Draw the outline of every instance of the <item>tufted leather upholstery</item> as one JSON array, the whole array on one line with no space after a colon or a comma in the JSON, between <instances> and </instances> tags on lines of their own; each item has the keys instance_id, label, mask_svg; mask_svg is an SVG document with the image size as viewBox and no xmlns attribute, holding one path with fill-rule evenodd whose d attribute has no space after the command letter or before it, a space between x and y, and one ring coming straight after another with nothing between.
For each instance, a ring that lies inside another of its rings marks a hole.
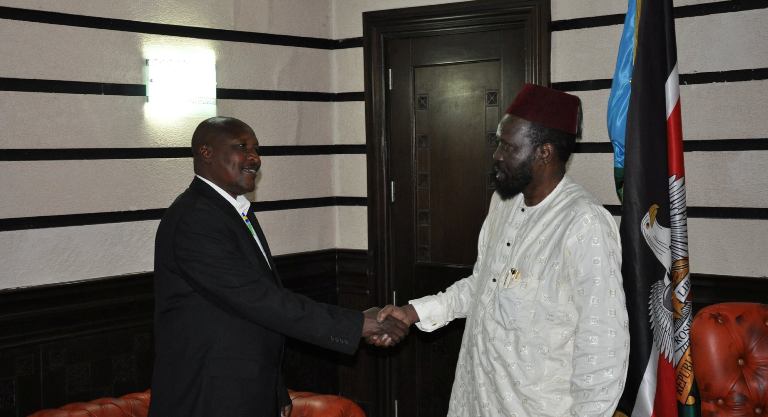
<instances>
[{"instance_id":1,"label":"tufted leather upholstery","mask_svg":"<svg viewBox=\"0 0 768 417\"><path fill-rule=\"evenodd\" d=\"M691 338L691 350L694 370L701 397L702 417L768 417L768 305L753 303L721 303L708 306L697 313L692 323Z\"/></svg>"},{"instance_id":2,"label":"tufted leather upholstery","mask_svg":"<svg viewBox=\"0 0 768 417\"><path fill-rule=\"evenodd\" d=\"M149 390L139 393L131 393L119 398L102 398L87 402L78 402L65 405L57 409L49 409L38 411L29 417L146 417L148 412L148 407L150 399L150 391Z\"/></svg>"},{"instance_id":3,"label":"tufted leather upholstery","mask_svg":"<svg viewBox=\"0 0 768 417\"><path fill-rule=\"evenodd\" d=\"M150 390L139 393L131 393L119 398L102 398L87 402L70 403L57 409L48 409L39 411L28 417L146 417L150 400ZM290 417L365 417L363 410L351 400L340 396L332 395L324 395L307 392L289 391L291 397L293 401L293 409Z\"/></svg>"}]
</instances>

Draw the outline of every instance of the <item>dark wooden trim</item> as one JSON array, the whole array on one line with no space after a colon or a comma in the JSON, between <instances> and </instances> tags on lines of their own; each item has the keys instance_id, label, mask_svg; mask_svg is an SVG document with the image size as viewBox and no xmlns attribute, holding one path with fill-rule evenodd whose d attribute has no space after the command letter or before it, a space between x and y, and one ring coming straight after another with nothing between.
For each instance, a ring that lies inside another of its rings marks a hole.
<instances>
[{"instance_id":1,"label":"dark wooden trim","mask_svg":"<svg viewBox=\"0 0 768 417\"><path fill-rule=\"evenodd\" d=\"M0 149L0 161L86 160L133 159L178 158L191 158L191 152L189 147L158 147L156 148L73 148L51 149ZM259 152L261 156L336 155L354 154L361 155L367 154L367 147L363 144L338 144L336 145L287 145L261 146ZM768 138L748 138L744 139L722 139L702 140L686 139L683 144L685 152L755 151L761 151L768 150ZM613 148L609 142L578 142L574 153L613 153Z\"/></svg>"},{"instance_id":2,"label":"dark wooden trim","mask_svg":"<svg viewBox=\"0 0 768 417\"><path fill-rule=\"evenodd\" d=\"M33 92L71 94L98 95L139 96L146 96L146 86L142 84L132 84L110 83L78 81L58 80L0 77L0 91Z\"/></svg>"},{"instance_id":3,"label":"dark wooden trim","mask_svg":"<svg viewBox=\"0 0 768 417\"><path fill-rule=\"evenodd\" d=\"M679 79L680 85L706 84L728 82L760 81L768 79L768 68L751 68L746 69L680 74ZM559 90L572 92L583 91L590 91L610 89L612 84L612 79L594 79L592 80L564 81L552 83L552 87Z\"/></svg>"},{"instance_id":4,"label":"dark wooden trim","mask_svg":"<svg viewBox=\"0 0 768 417\"><path fill-rule=\"evenodd\" d=\"M288 35L241 31L148 22L90 16L65 13L0 6L0 19L4 19L96 29L161 35L190 38L247 43L287 46L331 50L360 47L360 38L338 39L338 40L304 36Z\"/></svg>"},{"instance_id":5,"label":"dark wooden trim","mask_svg":"<svg viewBox=\"0 0 768 417\"><path fill-rule=\"evenodd\" d=\"M137 274L66 283L0 291L0 349L33 343L41 343L60 338L89 334L151 323L153 298L152 291L153 274L148 273Z\"/></svg>"},{"instance_id":6,"label":"dark wooden trim","mask_svg":"<svg viewBox=\"0 0 768 417\"><path fill-rule=\"evenodd\" d=\"M31 343L39 343L58 338L97 332L150 323L152 319L153 288L153 272L126 275L22 288L0 290L0 349ZM367 251L350 249L329 249L275 256L275 262L287 287L308 296L319 295L321 291L337 292L336 276L340 270L348 274L366 275ZM358 282L346 282L343 289L355 291L365 286Z\"/></svg>"},{"instance_id":7,"label":"dark wooden trim","mask_svg":"<svg viewBox=\"0 0 768 417\"><path fill-rule=\"evenodd\" d=\"M364 97L363 92L345 92L339 93L292 91L270 90L238 89L217 88L217 99L250 100L256 100L295 101L318 102L339 102L362 101Z\"/></svg>"},{"instance_id":8,"label":"dark wooden trim","mask_svg":"<svg viewBox=\"0 0 768 417\"><path fill-rule=\"evenodd\" d=\"M8 91L48 93L96 95L135 96L146 96L146 86L142 84L129 84L60 80L0 77L0 91ZM322 102L339 102L362 101L365 95L361 92L343 92L339 93L325 92L250 89L216 88L216 99L223 100L229 99L234 100L291 101Z\"/></svg>"},{"instance_id":9,"label":"dark wooden trim","mask_svg":"<svg viewBox=\"0 0 768 417\"><path fill-rule=\"evenodd\" d=\"M22 230L63 227L79 226L103 224L157 220L161 219L165 209L152 209L128 211L74 214L26 217L8 218L0 219L0 232Z\"/></svg>"},{"instance_id":10,"label":"dark wooden trim","mask_svg":"<svg viewBox=\"0 0 768 417\"><path fill-rule=\"evenodd\" d=\"M0 161L30 161L53 160L96 160L121 159L192 158L191 147L154 147L152 148L72 148L50 149L0 149ZM345 144L335 145L267 145L259 147L259 155L264 156L330 155L353 154L365 155L366 151L365 145Z\"/></svg>"},{"instance_id":11,"label":"dark wooden trim","mask_svg":"<svg viewBox=\"0 0 768 417\"><path fill-rule=\"evenodd\" d=\"M7 231L76 226L155 220L162 219L165 209L150 209L129 211L75 214L10 218L0 219L0 232ZM274 211L296 209L338 206L367 206L367 197L330 196L332 197L325 197L253 202L252 206L256 212Z\"/></svg>"},{"instance_id":12,"label":"dark wooden trim","mask_svg":"<svg viewBox=\"0 0 768 417\"><path fill-rule=\"evenodd\" d=\"M768 138L751 138L747 139L724 139L702 140L684 139L683 144L684 148L684 152L717 152L732 151L763 151L768 150ZM613 148L611 142L578 142L573 153L613 153Z\"/></svg>"},{"instance_id":13,"label":"dark wooden trim","mask_svg":"<svg viewBox=\"0 0 768 417\"><path fill-rule=\"evenodd\" d=\"M725 207L703 206L689 206L687 209L687 218L725 219L756 220L768 220L768 208L758 207ZM621 205L603 205L613 216L621 216Z\"/></svg>"},{"instance_id":14,"label":"dark wooden trim","mask_svg":"<svg viewBox=\"0 0 768 417\"><path fill-rule=\"evenodd\" d=\"M768 303L768 277L751 277L722 275L699 273L693 273L691 275L694 312L708 305L725 302L733 302L737 301L746 302Z\"/></svg>"}]
</instances>

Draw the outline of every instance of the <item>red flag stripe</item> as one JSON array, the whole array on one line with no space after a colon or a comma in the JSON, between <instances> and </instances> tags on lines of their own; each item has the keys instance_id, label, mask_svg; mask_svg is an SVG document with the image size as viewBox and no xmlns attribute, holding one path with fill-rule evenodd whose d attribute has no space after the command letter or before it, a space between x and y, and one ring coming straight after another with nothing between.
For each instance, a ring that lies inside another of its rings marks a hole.
<instances>
[{"instance_id":1,"label":"red flag stripe","mask_svg":"<svg viewBox=\"0 0 768 417\"><path fill-rule=\"evenodd\" d=\"M668 166L670 176L683 177L684 175L682 135L682 130L679 89L679 77L677 64L675 64L665 83L666 114L667 120L667 133L668 155L669 159Z\"/></svg>"},{"instance_id":2,"label":"red flag stripe","mask_svg":"<svg viewBox=\"0 0 768 417\"><path fill-rule=\"evenodd\" d=\"M674 176L678 178L684 177L684 172L682 127L681 120L681 108L679 100L678 100L672 110L668 117L667 122L668 168L670 176Z\"/></svg>"},{"instance_id":3,"label":"red flag stripe","mask_svg":"<svg viewBox=\"0 0 768 417\"><path fill-rule=\"evenodd\" d=\"M654 410L653 415L657 417L677 417L677 404L675 386L675 370L674 366L660 355L658 359L657 380L657 384L656 395L654 401Z\"/></svg>"}]
</instances>

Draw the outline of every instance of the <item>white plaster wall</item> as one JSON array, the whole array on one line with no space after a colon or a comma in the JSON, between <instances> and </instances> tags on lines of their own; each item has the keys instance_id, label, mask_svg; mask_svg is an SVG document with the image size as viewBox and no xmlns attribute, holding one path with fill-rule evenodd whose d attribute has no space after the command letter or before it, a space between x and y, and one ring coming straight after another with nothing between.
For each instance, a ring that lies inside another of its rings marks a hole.
<instances>
[{"instance_id":1,"label":"white plaster wall","mask_svg":"<svg viewBox=\"0 0 768 417\"><path fill-rule=\"evenodd\" d=\"M360 249L364 250L368 248L367 233L367 207L343 206L337 207L337 218L336 239L335 244L337 248L354 249Z\"/></svg>"},{"instance_id":2,"label":"white plaster wall","mask_svg":"<svg viewBox=\"0 0 768 417\"><path fill-rule=\"evenodd\" d=\"M159 221L143 221L83 226L0 232L0 251L3 267L0 277L0 289L24 287L122 275L153 270L154 235ZM351 246L337 246L337 231L339 227L339 207L320 207L304 209L262 212L258 215L273 254L278 255L338 247L359 249L360 239L353 236L340 241ZM353 208L350 212L357 213L356 217L343 216L345 224L355 225L360 222L360 212L364 218L365 207Z\"/></svg>"},{"instance_id":3,"label":"white plaster wall","mask_svg":"<svg viewBox=\"0 0 768 417\"><path fill-rule=\"evenodd\" d=\"M768 106L764 105L768 93L768 82L761 80L732 83L716 83L684 85L680 86L682 120L684 137L689 140L761 138L765 138L768 131ZM610 90L602 90L573 92L582 99L584 121L583 126L583 142L609 142L606 123L607 102Z\"/></svg>"},{"instance_id":4,"label":"white plaster wall","mask_svg":"<svg viewBox=\"0 0 768 417\"><path fill-rule=\"evenodd\" d=\"M768 8L742 12L719 14L688 18L676 19L676 32L678 43L678 54L679 70L681 74L698 72L722 71L739 69L768 67ZM552 82L612 78L618 47L618 42L622 29L621 25L552 32L551 68Z\"/></svg>"},{"instance_id":5,"label":"white plaster wall","mask_svg":"<svg viewBox=\"0 0 768 417\"><path fill-rule=\"evenodd\" d=\"M12 162L0 162L0 196L0 218L6 218L91 213L165 208L187 187L193 177L191 158L178 158L172 159L155 158L134 160L108 160ZM366 193L365 155L336 155L282 156L266 156L262 158L262 168L259 174L255 195L249 196L254 201L269 201L335 196L365 197Z\"/></svg>"},{"instance_id":6,"label":"white plaster wall","mask_svg":"<svg viewBox=\"0 0 768 417\"><path fill-rule=\"evenodd\" d=\"M0 289L32 286L120 275L153 270L154 235L158 222L154 221L135 222L0 232L0 251L3 267L0 273Z\"/></svg>"},{"instance_id":7,"label":"white plaster wall","mask_svg":"<svg viewBox=\"0 0 768 417\"><path fill-rule=\"evenodd\" d=\"M768 151L752 151L748 152L690 152L685 154L685 165L687 188L687 202L689 206L734 207L768 207L768 195L764 191L768 189L768 164ZM590 154L581 153L572 155L568 172L577 182L589 185L592 193L604 204L619 204L615 191L613 176L613 155L609 153ZM768 258L758 262L764 262L768 272Z\"/></svg>"},{"instance_id":8,"label":"white plaster wall","mask_svg":"<svg viewBox=\"0 0 768 417\"><path fill-rule=\"evenodd\" d=\"M133 0L64 1L58 0L2 0L1 5L6 6L128 20L210 28L330 38L330 0Z\"/></svg>"},{"instance_id":9,"label":"white plaster wall","mask_svg":"<svg viewBox=\"0 0 768 417\"><path fill-rule=\"evenodd\" d=\"M332 84L335 91L340 92L364 91L364 63L363 48L349 48L334 51L332 54Z\"/></svg>"},{"instance_id":10,"label":"white plaster wall","mask_svg":"<svg viewBox=\"0 0 768 417\"><path fill-rule=\"evenodd\" d=\"M259 221L269 242L273 255L305 252L336 247L337 207L318 207L313 208L262 212L258 213Z\"/></svg>"},{"instance_id":11,"label":"white plaster wall","mask_svg":"<svg viewBox=\"0 0 768 417\"><path fill-rule=\"evenodd\" d=\"M168 207L178 194L183 191L192 179L192 168L191 159L143 159L139 160L83 160L16 162L0 162L0 192L3 197L0 201L0 218L25 217L136 210Z\"/></svg>"},{"instance_id":12,"label":"white plaster wall","mask_svg":"<svg viewBox=\"0 0 768 417\"><path fill-rule=\"evenodd\" d=\"M552 20L562 20L604 15L619 14L626 13L628 2L625 0L581 0L577 1L569 0L551 0L552 13L551 11ZM673 3L675 7L681 6L710 3L717 2L721 0L675 0Z\"/></svg>"},{"instance_id":13,"label":"white plaster wall","mask_svg":"<svg viewBox=\"0 0 768 417\"><path fill-rule=\"evenodd\" d=\"M208 49L216 55L218 87L231 88L266 89L327 92L332 90L330 81L331 57L329 51L316 49L195 39L43 24L0 19L0 54L4 58L0 63L0 73L7 77L119 83L144 84L144 59L151 48Z\"/></svg>"},{"instance_id":14,"label":"white plaster wall","mask_svg":"<svg viewBox=\"0 0 768 417\"><path fill-rule=\"evenodd\" d=\"M34 149L71 148L188 147L191 136L200 118L187 118L169 123L160 123L145 118L144 97L58 94L0 91L0 148L30 148ZM219 99L216 104L219 114L240 118L250 124L256 133L261 145L308 145L365 144L364 107L363 102L317 102L226 100Z\"/></svg>"}]
</instances>

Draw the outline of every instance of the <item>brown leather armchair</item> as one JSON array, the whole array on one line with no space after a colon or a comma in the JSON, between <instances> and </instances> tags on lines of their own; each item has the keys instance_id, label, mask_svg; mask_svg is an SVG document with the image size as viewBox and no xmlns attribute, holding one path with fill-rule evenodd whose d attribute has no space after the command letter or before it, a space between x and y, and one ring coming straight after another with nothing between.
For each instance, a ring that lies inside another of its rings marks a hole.
<instances>
[{"instance_id":1,"label":"brown leather armchair","mask_svg":"<svg viewBox=\"0 0 768 417\"><path fill-rule=\"evenodd\" d=\"M47 409L36 412L28 417L147 417L150 395L150 390L144 392L128 394L119 398L102 398L87 402L71 403L56 409ZM293 404L291 417L365 417L363 410L351 400L340 396L332 395L323 395L309 392L289 391Z\"/></svg>"},{"instance_id":2,"label":"brown leather armchair","mask_svg":"<svg viewBox=\"0 0 768 417\"><path fill-rule=\"evenodd\" d=\"M700 394L702 417L768 417L768 305L755 303L721 303L708 306L700 310L693 320L691 332L691 349L694 371Z\"/></svg>"}]
</instances>

